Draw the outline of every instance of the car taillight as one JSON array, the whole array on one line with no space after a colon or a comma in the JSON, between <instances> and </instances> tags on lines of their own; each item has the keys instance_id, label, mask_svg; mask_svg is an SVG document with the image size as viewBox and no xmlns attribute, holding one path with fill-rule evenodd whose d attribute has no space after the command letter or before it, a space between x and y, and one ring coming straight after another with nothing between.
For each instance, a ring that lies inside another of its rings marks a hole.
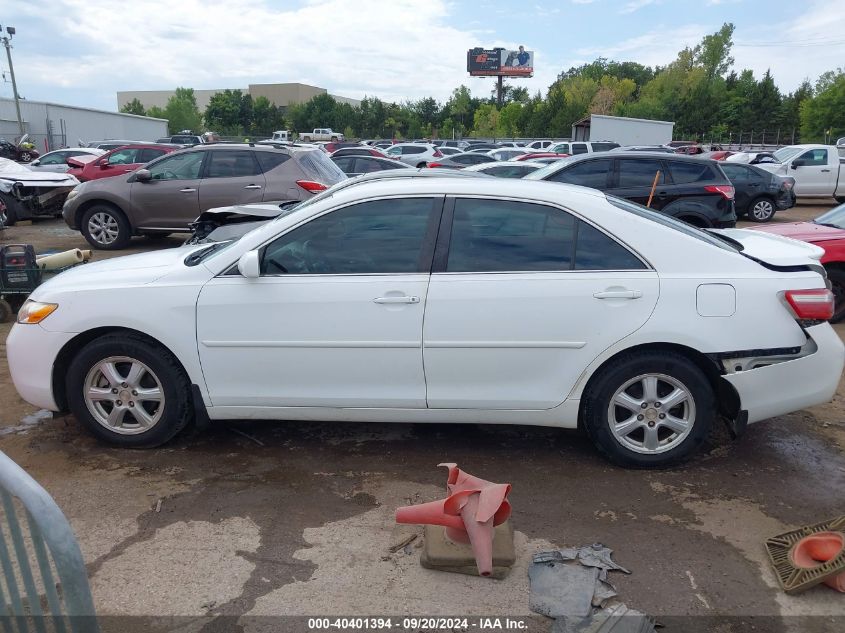
<instances>
[{"instance_id":1,"label":"car taillight","mask_svg":"<svg viewBox=\"0 0 845 633\"><path fill-rule=\"evenodd\" d=\"M794 184L794 180L790 179L784 179L783 184L784 189L789 190L793 188Z\"/></svg>"},{"instance_id":2,"label":"car taillight","mask_svg":"<svg viewBox=\"0 0 845 633\"><path fill-rule=\"evenodd\" d=\"M316 193L327 189L326 185L319 182L307 180L297 180L296 184L307 191L311 193Z\"/></svg>"},{"instance_id":3,"label":"car taillight","mask_svg":"<svg viewBox=\"0 0 845 633\"><path fill-rule=\"evenodd\" d=\"M704 187L706 191L713 193L718 193L722 195L725 199L729 200L733 200L735 195L735 188L731 185L709 185Z\"/></svg>"},{"instance_id":4,"label":"car taillight","mask_svg":"<svg viewBox=\"0 0 845 633\"><path fill-rule=\"evenodd\" d=\"M427 165L427 167L432 168L442 167L442 165L441 163L433 162L429 162Z\"/></svg>"},{"instance_id":5,"label":"car taillight","mask_svg":"<svg viewBox=\"0 0 845 633\"><path fill-rule=\"evenodd\" d=\"M439 150L435 150L433 154L433 157L437 158L441 158L443 155Z\"/></svg>"},{"instance_id":6,"label":"car taillight","mask_svg":"<svg viewBox=\"0 0 845 633\"><path fill-rule=\"evenodd\" d=\"M801 320L808 320L812 321L821 320L829 320L834 315L834 295L829 289L807 289L805 290L793 290L784 292L784 297L797 318Z\"/></svg>"}]
</instances>

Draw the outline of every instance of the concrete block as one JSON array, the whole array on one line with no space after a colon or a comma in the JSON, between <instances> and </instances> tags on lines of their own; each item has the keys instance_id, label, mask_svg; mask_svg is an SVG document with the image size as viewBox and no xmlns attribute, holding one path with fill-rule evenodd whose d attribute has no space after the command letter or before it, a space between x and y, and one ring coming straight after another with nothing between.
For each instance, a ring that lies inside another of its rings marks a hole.
<instances>
[{"instance_id":1,"label":"concrete block","mask_svg":"<svg viewBox=\"0 0 845 633\"><path fill-rule=\"evenodd\" d=\"M456 543L447 538L444 527L431 525L426 525L424 529L424 544L419 563L425 568L477 576L478 572L474 556L470 544ZM493 578L502 578L506 576L516 559L512 525L509 520L494 528L493 549Z\"/></svg>"}]
</instances>

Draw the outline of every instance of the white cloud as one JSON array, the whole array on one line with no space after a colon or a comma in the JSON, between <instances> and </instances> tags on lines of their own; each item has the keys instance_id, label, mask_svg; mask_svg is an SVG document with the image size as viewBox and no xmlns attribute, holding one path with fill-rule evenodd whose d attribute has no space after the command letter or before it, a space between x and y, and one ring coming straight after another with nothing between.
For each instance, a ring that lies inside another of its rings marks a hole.
<instances>
[{"instance_id":1,"label":"white cloud","mask_svg":"<svg viewBox=\"0 0 845 633\"><path fill-rule=\"evenodd\" d=\"M99 90L168 89L179 85L197 88L245 87L250 83L275 82L303 82L327 88L331 93L358 98L371 94L390 101L432 95L444 100L454 86L466 81L464 58L477 33L472 30L462 30L450 25L448 4L443 0L310 0L303 7L286 9L269 0L229 0L224 3L199 0L152 0L122 4L116 9L113 0L53 0L48 7L37 1L17 7L18 11L43 24L45 34L60 33L85 44L86 52L19 56L15 61L20 74L43 86L61 88L92 86Z\"/></svg>"},{"instance_id":2,"label":"white cloud","mask_svg":"<svg viewBox=\"0 0 845 633\"><path fill-rule=\"evenodd\" d=\"M650 5L655 4L659 2L659 0L632 0L626 4L620 11L621 14L628 14L633 13L641 9Z\"/></svg>"},{"instance_id":3,"label":"white cloud","mask_svg":"<svg viewBox=\"0 0 845 633\"><path fill-rule=\"evenodd\" d=\"M576 53L581 57L591 60L599 56L619 61L634 61L647 66L665 65L677 58L677 53L685 47L695 45L707 34L713 29L703 25L688 25L671 28L672 38L665 37L668 29L665 25L659 25L653 30L642 34L616 43L612 45L578 49Z\"/></svg>"}]
</instances>

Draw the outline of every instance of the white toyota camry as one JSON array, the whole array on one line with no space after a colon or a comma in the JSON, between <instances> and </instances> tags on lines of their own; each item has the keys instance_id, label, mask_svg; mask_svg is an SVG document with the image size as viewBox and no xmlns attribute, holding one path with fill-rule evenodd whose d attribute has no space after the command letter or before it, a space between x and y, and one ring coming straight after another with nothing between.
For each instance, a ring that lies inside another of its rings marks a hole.
<instances>
[{"instance_id":1,"label":"white toyota camry","mask_svg":"<svg viewBox=\"0 0 845 633\"><path fill-rule=\"evenodd\" d=\"M464 422L583 427L603 454L622 466L658 466L686 457L702 442L720 415L739 433L748 424L827 401L834 395L843 367L843 344L827 322L834 305L815 246L763 233L735 229L706 232L591 189L540 182L486 178L397 177L331 189L232 242L159 251L80 266L40 286L22 310L6 344L12 375L21 397L41 408L71 411L96 437L121 446L152 447L168 441L195 418L418 422Z\"/></svg>"}]
</instances>

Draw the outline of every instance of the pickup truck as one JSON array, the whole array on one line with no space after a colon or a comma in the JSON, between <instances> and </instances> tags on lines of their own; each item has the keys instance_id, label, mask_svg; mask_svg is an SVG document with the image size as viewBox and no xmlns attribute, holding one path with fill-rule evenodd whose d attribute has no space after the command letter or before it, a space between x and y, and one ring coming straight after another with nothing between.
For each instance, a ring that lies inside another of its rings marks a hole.
<instances>
[{"instance_id":1,"label":"pickup truck","mask_svg":"<svg viewBox=\"0 0 845 633\"><path fill-rule=\"evenodd\" d=\"M304 142L331 141L345 141L343 133L335 132L330 128L318 128L309 133L306 132L300 135L300 140Z\"/></svg>"},{"instance_id":2,"label":"pickup truck","mask_svg":"<svg viewBox=\"0 0 845 633\"><path fill-rule=\"evenodd\" d=\"M781 176L789 176L795 180L794 192L797 198L828 198L833 197L840 203L845 203L845 173L842 172L845 159L841 157L835 145L804 144L787 146L772 153L778 163L759 163L757 167Z\"/></svg>"}]
</instances>

